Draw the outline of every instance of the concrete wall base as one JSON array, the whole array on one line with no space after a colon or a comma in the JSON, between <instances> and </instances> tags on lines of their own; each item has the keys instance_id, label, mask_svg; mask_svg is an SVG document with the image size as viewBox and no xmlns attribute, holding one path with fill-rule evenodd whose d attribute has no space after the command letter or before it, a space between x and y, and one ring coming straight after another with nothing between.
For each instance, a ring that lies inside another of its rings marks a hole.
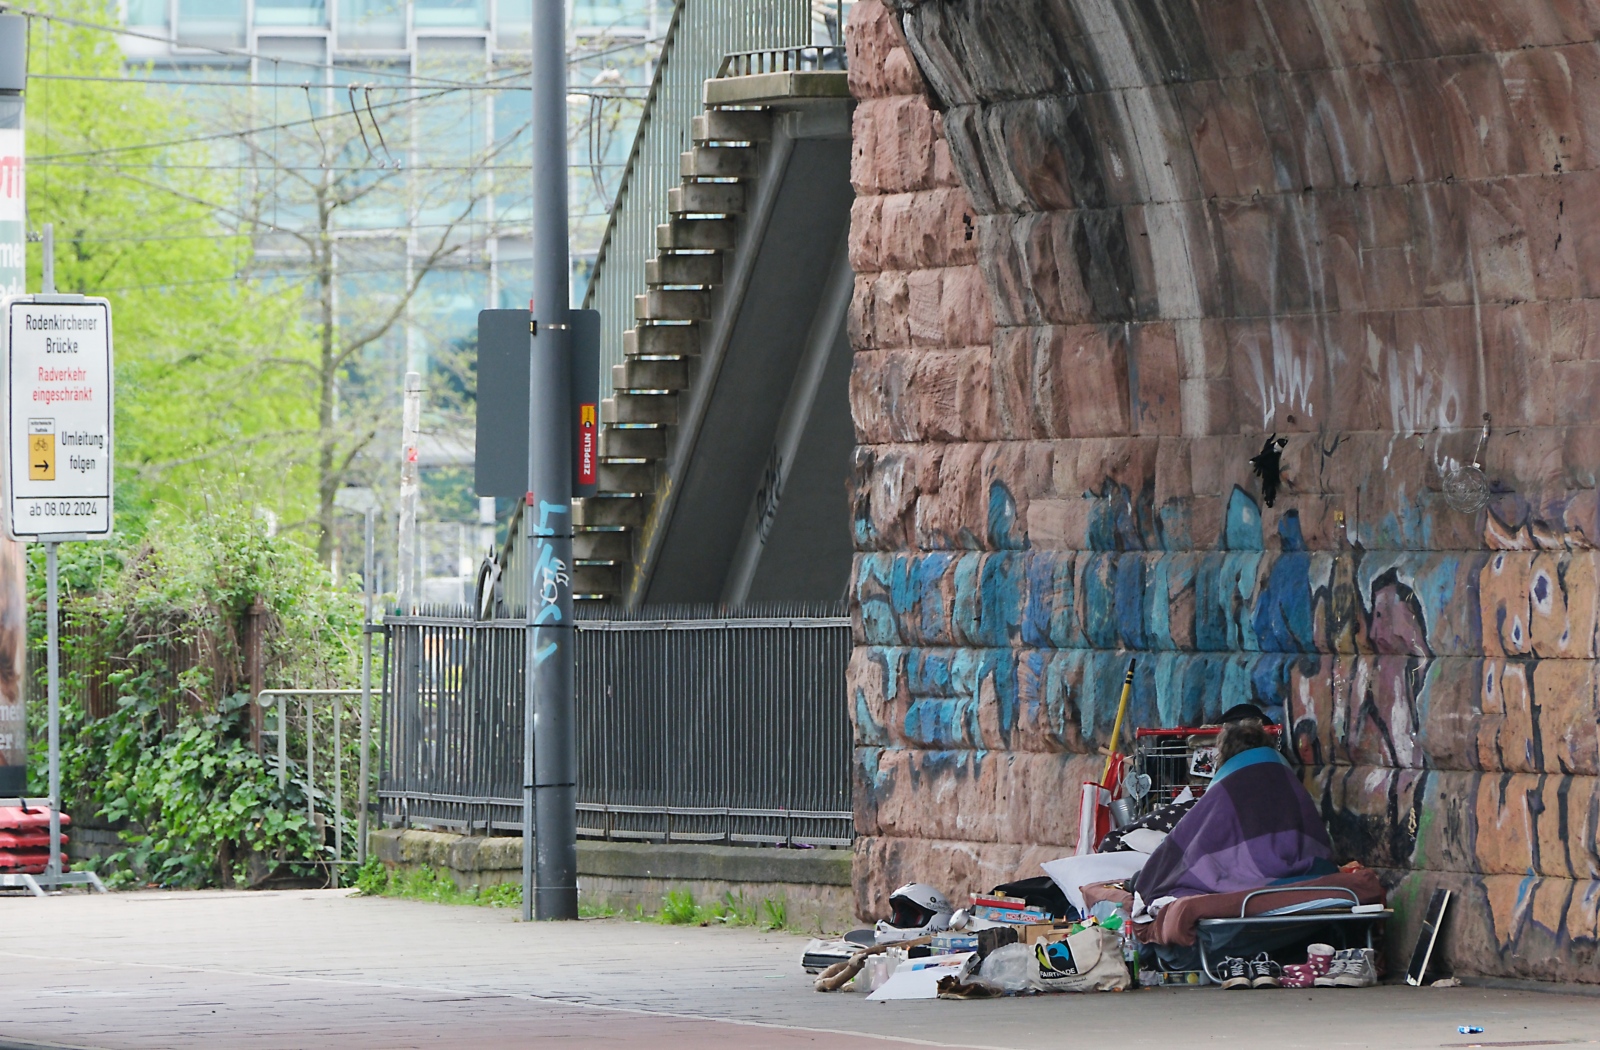
<instances>
[{"instance_id":1,"label":"concrete wall base","mask_svg":"<svg viewBox=\"0 0 1600 1050\"><path fill-rule=\"evenodd\" d=\"M645 844L579 840L578 849L579 894L582 904L628 911L658 912L668 891L689 889L697 903L710 904L731 895L745 908L758 908L766 900L782 903L788 928L803 932L838 932L855 926L849 850L794 850L677 843ZM413 830L385 829L370 833L369 852L392 870L413 870L428 866L449 874L463 890L520 881L522 842L520 837L489 838Z\"/></svg>"}]
</instances>

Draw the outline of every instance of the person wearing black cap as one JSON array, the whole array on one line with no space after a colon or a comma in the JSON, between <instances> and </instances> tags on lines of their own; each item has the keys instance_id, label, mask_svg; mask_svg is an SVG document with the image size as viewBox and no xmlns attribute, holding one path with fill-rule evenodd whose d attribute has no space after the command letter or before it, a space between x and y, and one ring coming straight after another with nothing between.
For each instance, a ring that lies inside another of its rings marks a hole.
<instances>
[{"instance_id":1,"label":"person wearing black cap","mask_svg":"<svg viewBox=\"0 0 1600 1050\"><path fill-rule=\"evenodd\" d=\"M1218 722L1223 725L1251 720L1265 724L1268 720L1266 714L1256 705L1248 703L1241 703L1232 707L1222 714Z\"/></svg>"}]
</instances>

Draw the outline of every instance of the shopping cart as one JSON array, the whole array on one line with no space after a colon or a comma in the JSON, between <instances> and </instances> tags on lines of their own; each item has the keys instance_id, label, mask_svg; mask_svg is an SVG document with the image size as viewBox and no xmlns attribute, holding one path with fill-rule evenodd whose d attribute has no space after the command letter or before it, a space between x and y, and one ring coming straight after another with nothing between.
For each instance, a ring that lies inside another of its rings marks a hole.
<instances>
[{"instance_id":1,"label":"shopping cart","mask_svg":"<svg viewBox=\"0 0 1600 1050\"><path fill-rule=\"evenodd\" d=\"M1123 795L1134 804L1132 815L1134 819L1162 806L1173 804L1187 787L1195 797L1203 794L1216 770L1215 741L1220 725L1165 729L1136 729L1135 746ZM1268 734L1281 746L1281 726L1273 724L1265 727Z\"/></svg>"}]
</instances>

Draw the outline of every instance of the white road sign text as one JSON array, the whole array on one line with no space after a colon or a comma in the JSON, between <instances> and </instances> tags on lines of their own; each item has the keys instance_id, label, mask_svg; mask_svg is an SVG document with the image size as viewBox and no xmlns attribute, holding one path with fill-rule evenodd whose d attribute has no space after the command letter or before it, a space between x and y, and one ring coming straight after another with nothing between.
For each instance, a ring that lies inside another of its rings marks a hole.
<instances>
[{"instance_id":1,"label":"white road sign text","mask_svg":"<svg viewBox=\"0 0 1600 1050\"><path fill-rule=\"evenodd\" d=\"M112 528L112 356L110 306L104 299L85 299L81 302L36 302L22 298L8 303L6 376L9 414L9 530L20 538L69 535L106 536Z\"/></svg>"}]
</instances>

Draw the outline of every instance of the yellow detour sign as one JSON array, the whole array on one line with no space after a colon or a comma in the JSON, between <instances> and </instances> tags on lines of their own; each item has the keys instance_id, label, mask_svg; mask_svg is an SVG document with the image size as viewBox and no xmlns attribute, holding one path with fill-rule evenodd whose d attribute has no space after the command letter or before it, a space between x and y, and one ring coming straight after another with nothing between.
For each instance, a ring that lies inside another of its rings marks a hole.
<instances>
[{"instance_id":1,"label":"yellow detour sign","mask_svg":"<svg viewBox=\"0 0 1600 1050\"><path fill-rule=\"evenodd\" d=\"M29 449L28 472L30 481L52 481L56 479L56 446L53 420L29 419Z\"/></svg>"}]
</instances>

